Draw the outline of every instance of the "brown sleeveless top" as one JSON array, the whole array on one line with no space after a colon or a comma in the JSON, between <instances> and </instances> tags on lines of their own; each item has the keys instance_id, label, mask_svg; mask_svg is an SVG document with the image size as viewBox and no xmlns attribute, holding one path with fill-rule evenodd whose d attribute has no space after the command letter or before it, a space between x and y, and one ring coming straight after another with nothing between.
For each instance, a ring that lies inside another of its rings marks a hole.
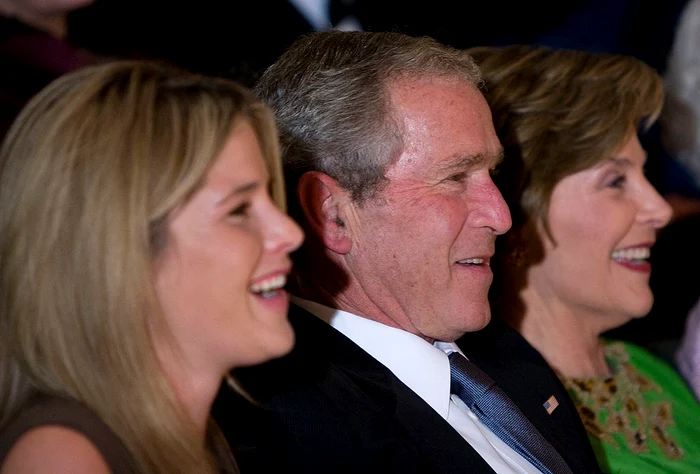
<instances>
[{"instance_id":1,"label":"brown sleeveless top","mask_svg":"<svg viewBox=\"0 0 700 474\"><path fill-rule=\"evenodd\" d=\"M95 413L76 401L51 395L41 394L30 399L0 434L0 467L2 465L9 452L22 435L34 428L49 425L56 425L68 427L84 435L97 447L113 474L139 474L136 463L119 438ZM222 474L238 474L239 470L223 435L213 421L208 428L208 439Z\"/></svg>"},{"instance_id":2,"label":"brown sleeveless top","mask_svg":"<svg viewBox=\"0 0 700 474\"><path fill-rule=\"evenodd\" d=\"M9 452L22 435L34 428L49 425L65 426L82 434L90 440L97 448L114 474L135 474L139 472L133 459L121 441L111 429L93 412L78 402L64 398L44 394L36 396L29 400L0 434L0 467Z\"/></svg>"}]
</instances>

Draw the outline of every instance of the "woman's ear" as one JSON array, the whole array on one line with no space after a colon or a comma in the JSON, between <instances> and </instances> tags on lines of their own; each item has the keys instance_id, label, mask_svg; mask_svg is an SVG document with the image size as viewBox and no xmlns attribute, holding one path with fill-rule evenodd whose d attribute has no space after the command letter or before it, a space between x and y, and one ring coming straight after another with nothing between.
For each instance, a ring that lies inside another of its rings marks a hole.
<instances>
[{"instance_id":1,"label":"woman's ear","mask_svg":"<svg viewBox=\"0 0 700 474\"><path fill-rule=\"evenodd\" d=\"M345 209L350 200L349 193L331 177L324 173L316 171L311 171L302 175L297 186L297 196L310 230L323 244L328 249L339 254L347 254L351 248L350 230L346 222Z\"/></svg>"}]
</instances>

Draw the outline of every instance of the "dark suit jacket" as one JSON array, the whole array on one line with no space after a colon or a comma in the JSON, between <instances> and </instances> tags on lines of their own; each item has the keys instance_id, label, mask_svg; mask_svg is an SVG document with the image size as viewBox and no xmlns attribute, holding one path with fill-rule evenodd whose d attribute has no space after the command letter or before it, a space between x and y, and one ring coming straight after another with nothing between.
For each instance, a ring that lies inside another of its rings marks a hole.
<instances>
[{"instance_id":1,"label":"dark suit jacket","mask_svg":"<svg viewBox=\"0 0 700 474\"><path fill-rule=\"evenodd\" d=\"M213 415L225 434L243 473L289 472L302 473L420 474L439 473L488 473L493 471L472 447L449 424L384 366L339 332L299 307L291 305L290 318L297 334L297 341L292 354L256 367L238 370L233 374L260 404L256 407L226 387L222 388L213 407ZM495 320L487 329L466 336L459 342L466 355L495 379L564 458L575 473L598 472L595 458L580 420L562 385L537 352L518 333ZM542 405L553 393L561 405L549 416Z\"/></svg>"}]
</instances>

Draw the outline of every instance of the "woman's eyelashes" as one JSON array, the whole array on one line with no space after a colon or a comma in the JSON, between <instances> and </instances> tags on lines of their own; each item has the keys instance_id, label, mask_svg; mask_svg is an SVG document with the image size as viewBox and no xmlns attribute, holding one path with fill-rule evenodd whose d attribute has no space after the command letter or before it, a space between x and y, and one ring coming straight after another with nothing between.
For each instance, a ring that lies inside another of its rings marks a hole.
<instances>
[{"instance_id":1,"label":"woman's eyelashes","mask_svg":"<svg viewBox=\"0 0 700 474\"><path fill-rule=\"evenodd\" d=\"M623 174L617 174L610 178L607 182L607 186L611 188L617 189L621 189L623 188L625 183L626 183L626 176Z\"/></svg>"},{"instance_id":2,"label":"woman's eyelashes","mask_svg":"<svg viewBox=\"0 0 700 474\"><path fill-rule=\"evenodd\" d=\"M231 217L243 217L247 216L251 205L249 201L244 201L233 208L228 214Z\"/></svg>"}]
</instances>

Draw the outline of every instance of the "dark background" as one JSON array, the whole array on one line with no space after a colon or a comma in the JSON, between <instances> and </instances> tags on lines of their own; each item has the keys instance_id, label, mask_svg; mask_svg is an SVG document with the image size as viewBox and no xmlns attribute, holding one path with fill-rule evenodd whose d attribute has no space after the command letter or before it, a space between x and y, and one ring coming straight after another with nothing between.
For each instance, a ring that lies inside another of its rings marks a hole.
<instances>
[{"instance_id":1,"label":"dark background","mask_svg":"<svg viewBox=\"0 0 700 474\"><path fill-rule=\"evenodd\" d=\"M671 45L676 20L686 0L645 1L633 0L569 0L565 1L519 0L433 0L427 1L393 0L355 0L349 11L359 19L365 30L394 30L416 35L430 35L447 44L462 48L473 46L521 42L634 54L662 71ZM94 50L111 55L142 55L166 58L187 67L209 73L224 74L255 73L272 62L292 40L312 28L287 0L201 0L189 2L171 2L152 0L97 0L94 4L73 14L71 20L72 39Z\"/></svg>"}]
</instances>

